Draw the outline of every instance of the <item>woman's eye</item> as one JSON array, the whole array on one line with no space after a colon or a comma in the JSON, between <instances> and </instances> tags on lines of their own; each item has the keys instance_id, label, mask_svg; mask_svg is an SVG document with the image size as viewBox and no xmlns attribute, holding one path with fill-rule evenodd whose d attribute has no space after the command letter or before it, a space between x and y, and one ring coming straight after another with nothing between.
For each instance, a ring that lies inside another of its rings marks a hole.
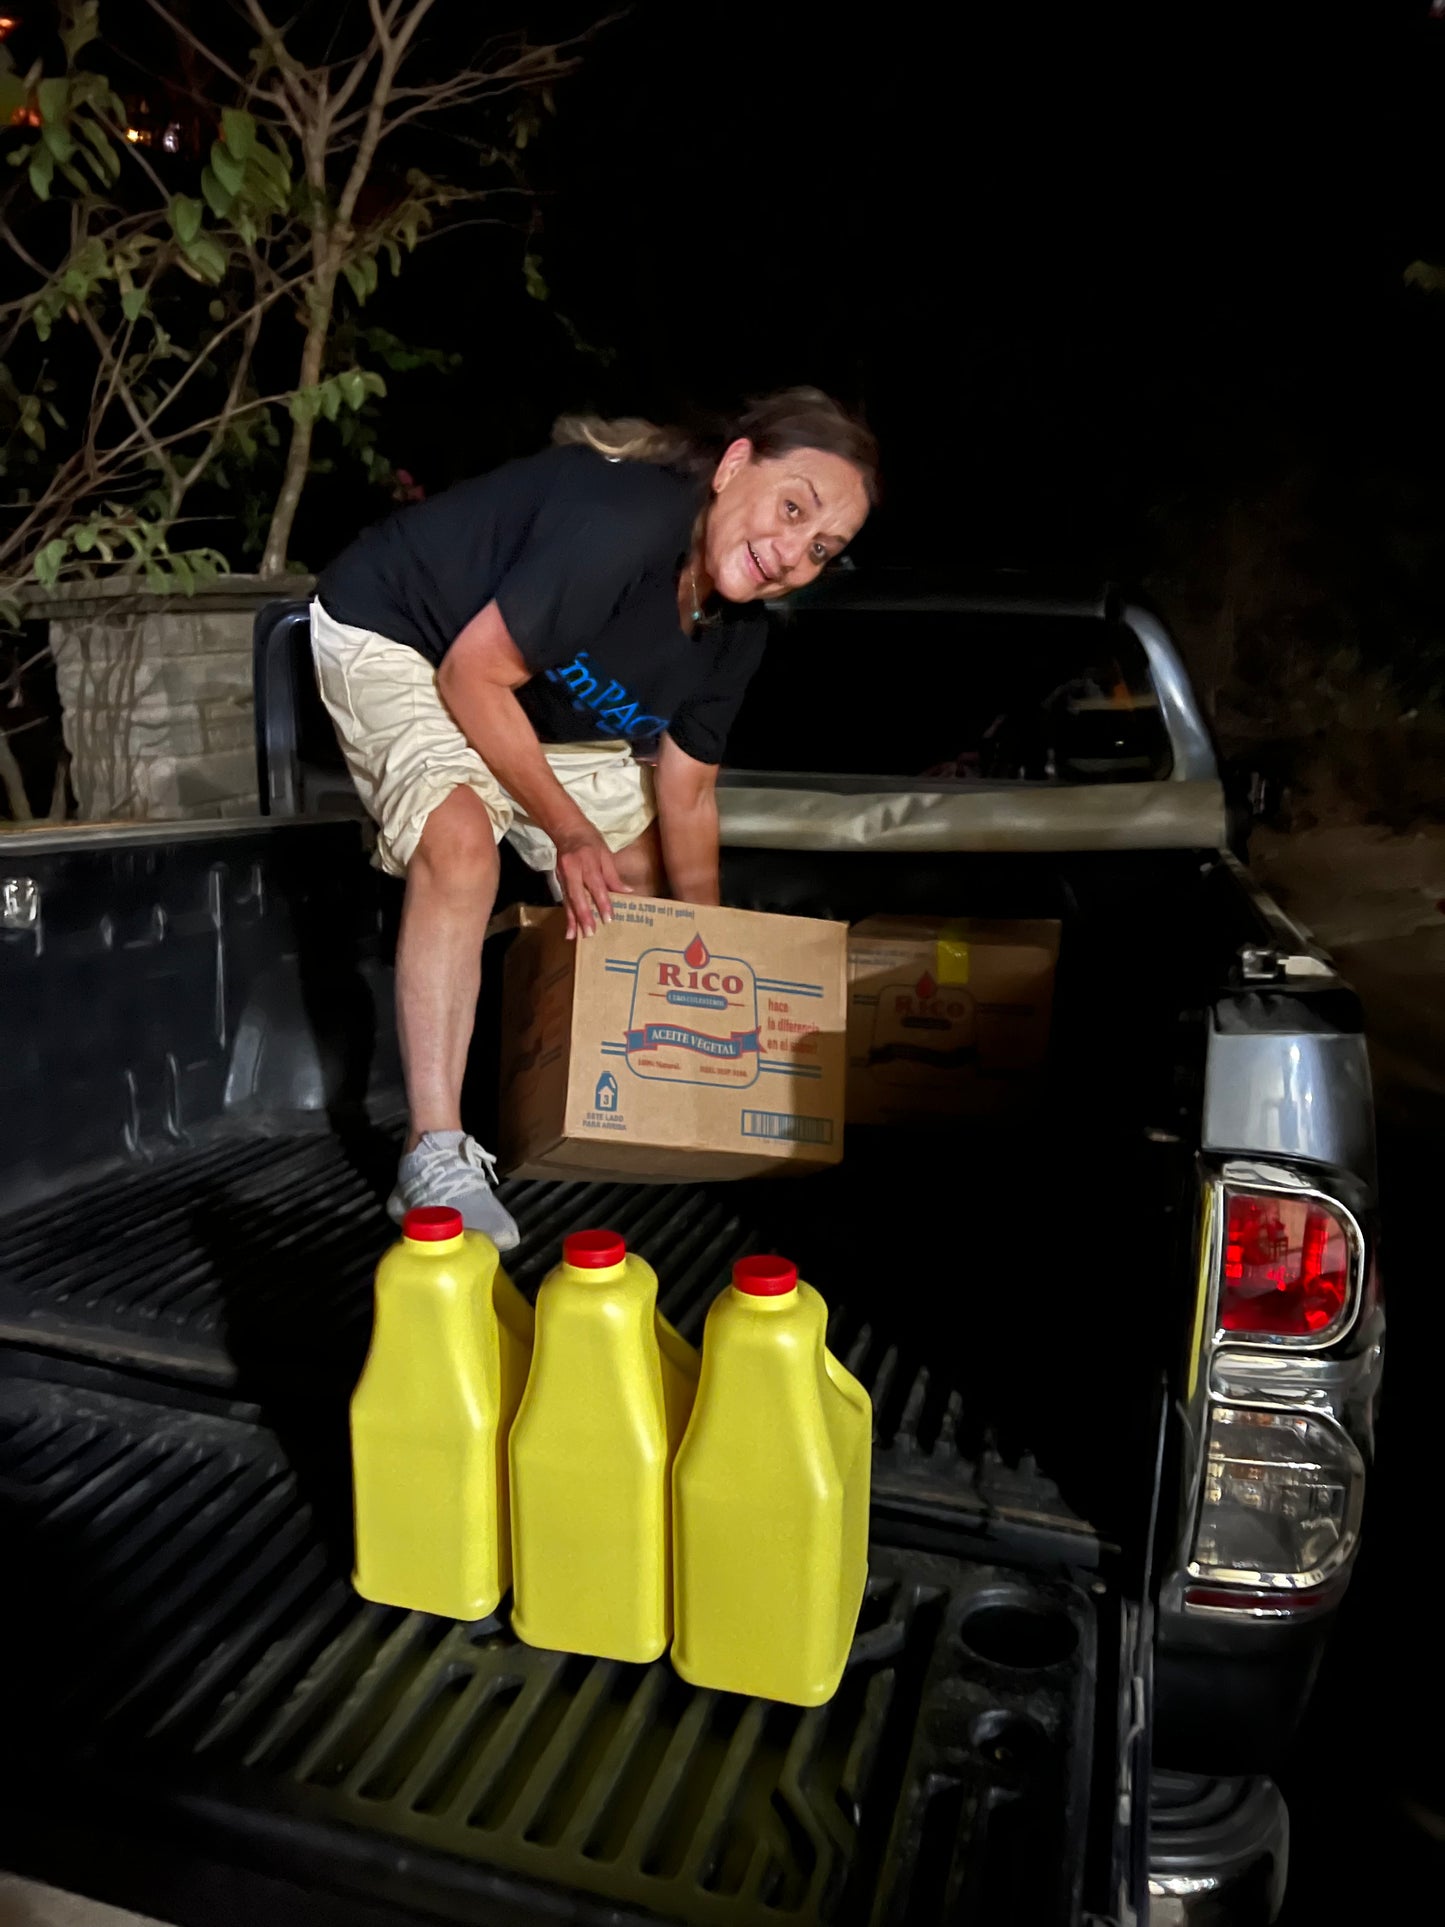
<instances>
[{"instance_id":1,"label":"woman's eye","mask_svg":"<svg viewBox=\"0 0 1445 1927\"><path fill-rule=\"evenodd\" d=\"M812 552L815 560L821 563L827 560L827 546L821 542L815 542L812 546Z\"/></svg>"},{"instance_id":2,"label":"woman's eye","mask_svg":"<svg viewBox=\"0 0 1445 1927\"><path fill-rule=\"evenodd\" d=\"M785 510L789 517L796 517L800 511L797 504L793 501L789 500L785 502Z\"/></svg>"}]
</instances>

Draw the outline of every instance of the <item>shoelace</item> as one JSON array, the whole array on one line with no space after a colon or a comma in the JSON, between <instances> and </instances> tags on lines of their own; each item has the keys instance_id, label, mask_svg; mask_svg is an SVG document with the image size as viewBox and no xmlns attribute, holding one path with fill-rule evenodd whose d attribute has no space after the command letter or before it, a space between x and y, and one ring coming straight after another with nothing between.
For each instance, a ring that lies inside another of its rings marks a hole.
<instances>
[{"instance_id":1,"label":"shoelace","mask_svg":"<svg viewBox=\"0 0 1445 1927\"><path fill-rule=\"evenodd\" d=\"M496 1159L468 1135L456 1146L428 1145L425 1162L425 1186L439 1202L450 1202L474 1189L474 1182L468 1175L468 1170L480 1173L489 1188L495 1191L497 1183Z\"/></svg>"},{"instance_id":2,"label":"shoelace","mask_svg":"<svg viewBox=\"0 0 1445 1927\"><path fill-rule=\"evenodd\" d=\"M459 1147L460 1154L464 1162L481 1172L492 1189L497 1186L497 1161L495 1156L484 1149L475 1139L468 1135L463 1138Z\"/></svg>"}]
</instances>

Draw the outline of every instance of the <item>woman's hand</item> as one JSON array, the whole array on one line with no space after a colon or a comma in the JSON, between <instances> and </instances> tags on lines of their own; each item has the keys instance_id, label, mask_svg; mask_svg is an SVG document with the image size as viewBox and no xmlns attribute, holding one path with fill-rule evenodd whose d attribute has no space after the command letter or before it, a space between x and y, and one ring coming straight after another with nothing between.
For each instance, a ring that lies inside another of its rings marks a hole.
<instances>
[{"instance_id":1,"label":"woman's hand","mask_svg":"<svg viewBox=\"0 0 1445 1927\"><path fill-rule=\"evenodd\" d=\"M612 893L629 894L605 839L589 822L554 839L557 851L556 874L566 910L568 939L595 934L598 919L604 924L612 921Z\"/></svg>"}]
</instances>

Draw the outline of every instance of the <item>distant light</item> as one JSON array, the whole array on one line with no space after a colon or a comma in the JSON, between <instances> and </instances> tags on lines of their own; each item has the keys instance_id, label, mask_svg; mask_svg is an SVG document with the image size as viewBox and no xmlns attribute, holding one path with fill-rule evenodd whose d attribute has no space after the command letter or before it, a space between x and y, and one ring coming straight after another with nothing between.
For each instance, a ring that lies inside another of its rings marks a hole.
<instances>
[{"instance_id":1,"label":"distant light","mask_svg":"<svg viewBox=\"0 0 1445 1927\"><path fill-rule=\"evenodd\" d=\"M19 23L15 17L0 15L0 41L9 35Z\"/></svg>"},{"instance_id":2,"label":"distant light","mask_svg":"<svg viewBox=\"0 0 1445 1927\"><path fill-rule=\"evenodd\" d=\"M178 153L180 145L181 130L178 123L171 123L164 130L161 139L161 144L164 150L169 153Z\"/></svg>"},{"instance_id":3,"label":"distant light","mask_svg":"<svg viewBox=\"0 0 1445 1927\"><path fill-rule=\"evenodd\" d=\"M132 143L140 143L142 139L141 131L133 127L128 127L125 131L125 136L128 141Z\"/></svg>"}]
</instances>

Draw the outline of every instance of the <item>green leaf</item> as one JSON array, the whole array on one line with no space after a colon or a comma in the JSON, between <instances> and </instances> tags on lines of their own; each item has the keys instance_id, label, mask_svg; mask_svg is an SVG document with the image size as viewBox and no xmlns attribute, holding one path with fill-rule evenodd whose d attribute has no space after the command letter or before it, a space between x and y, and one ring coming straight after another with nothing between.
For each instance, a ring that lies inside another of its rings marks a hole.
<instances>
[{"instance_id":1,"label":"green leaf","mask_svg":"<svg viewBox=\"0 0 1445 1927\"><path fill-rule=\"evenodd\" d=\"M113 179L119 170L119 160L112 143L104 128L96 120L86 117L78 122L78 131L94 151L93 165L107 178Z\"/></svg>"},{"instance_id":2,"label":"green leaf","mask_svg":"<svg viewBox=\"0 0 1445 1927\"><path fill-rule=\"evenodd\" d=\"M42 124L53 124L65 119L69 99L70 83L67 78L53 78L39 82L36 91L37 103Z\"/></svg>"},{"instance_id":3,"label":"green leaf","mask_svg":"<svg viewBox=\"0 0 1445 1927\"><path fill-rule=\"evenodd\" d=\"M40 200L48 200L55 168L55 158L52 152L42 145L37 145L30 160L28 174L32 189Z\"/></svg>"},{"instance_id":4,"label":"green leaf","mask_svg":"<svg viewBox=\"0 0 1445 1927\"><path fill-rule=\"evenodd\" d=\"M367 395L367 387L361 370L351 369L334 378L344 400L352 410L358 410L364 405Z\"/></svg>"},{"instance_id":5,"label":"green leaf","mask_svg":"<svg viewBox=\"0 0 1445 1927\"><path fill-rule=\"evenodd\" d=\"M245 179L245 190L248 201L259 209L275 214L286 212L289 200L289 191L287 187L278 183L269 176L259 173L253 164L248 164Z\"/></svg>"},{"instance_id":6,"label":"green leaf","mask_svg":"<svg viewBox=\"0 0 1445 1927\"><path fill-rule=\"evenodd\" d=\"M229 212L234 199L234 190L228 190L211 167L207 166L202 171L201 184L202 193L213 214L219 219L225 218Z\"/></svg>"},{"instance_id":7,"label":"green leaf","mask_svg":"<svg viewBox=\"0 0 1445 1927\"><path fill-rule=\"evenodd\" d=\"M222 110L222 125L226 145L238 161L244 162L251 155L257 144L256 139L257 130L254 118L243 110L227 108Z\"/></svg>"},{"instance_id":8,"label":"green leaf","mask_svg":"<svg viewBox=\"0 0 1445 1927\"><path fill-rule=\"evenodd\" d=\"M234 157L221 142L213 142L210 152L210 163L215 175L229 196L233 197L241 191L246 175L246 169L242 161Z\"/></svg>"},{"instance_id":9,"label":"green leaf","mask_svg":"<svg viewBox=\"0 0 1445 1927\"><path fill-rule=\"evenodd\" d=\"M358 302L364 302L367 292L365 278L359 261L347 261L342 264L342 273Z\"/></svg>"},{"instance_id":10,"label":"green leaf","mask_svg":"<svg viewBox=\"0 0 1445 1927\"><path fill-rule=\"evenodd\" d=\"M42 127L41 138L45 146L60 164L70 161L76 150L76 143L66 128L62 125L51 123Z\"/></svg>"},{"instance_id":11,"label":"green leaf","mask_svg":"<svg viewBox=\"0 0 1445 1927\"><path fill-rule=\"evenodd\" d=\"M65 538L57 537L48 542L35 556L33 567L36 578L44 587L54 587L69 546Z\"/></svg>"},{"instance_id":12,"label":"green leaf","mask_svg":"<svg viewBox=\"0 0 1445 1927\"><path fill-rule=\"evenodd\" d=\"M525 256L523 265L526 290L530 297L539 301L546 301L549 297L549 290L541 269L540 258L530 253Z\"/></svg>"},{"instance_id":13,"label":"green leaf","mask_svg":"<svg viewBox=\"0 0 1445 1927\"><path fill-rule=\"evenodd\" d=\"M178 240L185 246L189 246L196 238L200 230L203 211L200 202L189 196L181 195L173 198L170 207L170 221Z\"/></svg>"},{"instance_id":14,"label":"green leaf","mask_svg":"<svg viewBox=\"0 0 1445 1927\"><path fill-rule=\"evenodd\" d=\"M313 423L316 419L320 405L320 388L309 386L297 390L291 397L289 403L289 411L294 421L302 425Z\"/></svg>"},{"instance_id":15,"label":"green leaf","mask_svg":"<svg viewBox=\"0 0 1445 1927\"><path fill-rule=\"evenodd\" d=\"M258 141L246 158L249 170L254 174L258 173L268 178L284 192L289 191L291 180L289 157L266 144Z\"/></svg>"},{"instance_id":16,"label":"green leaf","mask_svg":"<svg viewBox=\"0 0 1445 1927\"><path fill-rule=\"evenodd\" d=\"M81 50L98 36L99 32L97 0L86 0L85 4L75 7L66 26L61 33L61 41L68 58L73 62L75 57Z\"/></svg>"},{"instance_id":17,"label":"green leaf","mask_svg":"<svg viewBox=\"0 0 1445 1927\"><path fill-rule=\"evenodd\" d=\"M337 379L331 378L319 385L319 404L322 415L330 422L335 422L340 409L342 397Z\"/></svg>"},{"instance_id":18,"label":"green leaf","mask_svg":"<svg viewBox=\"0 0 1445 1927\"><path fill-rule=\"evenodd\" d=\"M86 526L79 526L73 533L73 545L78 553L89 553L96 545L96 533L93 528Z\"/></svg>"},{"instance_id":19,"label":"green leaf","mask_svg":"<svg viewBox=\"0 0 1445 1927\"><path fill-rule=\"evenodd\" d=\"M127 321L134 323L145 309L146 301L146 292L139 288L131 288L122 295L122 311Z\"/></svg>"},{"instance_id":20,"label":"green leaf","mask_svg":"<svg viewBox=\"0 0 1445 1927\"><path fill-rule=\"evenodd\" d=\"M225 305L223 301L218 298L209 302L207 311L210 320L214 323L220 324L224 321L226 313Z\"/></svg>"},{"instance_id":21,"label":"green leaf","mask_svg":"<svg viewBox=\"0 0 1445 1927\"><path fill-rule=\"evenodd\" d=\"M169 558L175 586L188 595L194 594L195 578L191 564L184 555L175 554Z\"/></svg>"},{"instance_id":22,"label":"green leaf","mask_svg":"<svg viewBox=\"0 0 1445 1927\"><path fill-rule=\"evenodd\" d=\"M0 125L7 126L25 105L28 97L28 90L24 81L11 72L0 72Z\"/></svg>"},{"instance_id":23,"label":"green leaf","mask_svg":"<svg viewBox=\"0 0 1445 1927\"><path fill-rule=\"evenodd\" d=\"M148 587L158 593L165 593L170 587L169 579L165 570L154 561L146 560L143 564L143 575Z\"/></svg>"},{"instance_id":24,"label":"green leaf","mask_svg":"<svg viewBox=\"0 0 1445 1927\"><path fill-rule=\"evenodd\" d=\"M120 170L120 161L112 146L105 138L103 132L93 129L89 123L82 123L82 130L90 139L90 146L95 151L80 150L80 156L100 183L104 186L112 185L118 177Z\"/></svg>"},{"instance_id":25,"label":"green leaf","mask_svg":"<svg viewBox=\"0 0 1445 1927\"><path fill-rule=\"evenodd\" d=\"M215 285L223 279L226 271L227 259L226 253L217 241L209 236L201 236L185 248L186 258L202 280Z\"/></svg>"}]
</instances>

